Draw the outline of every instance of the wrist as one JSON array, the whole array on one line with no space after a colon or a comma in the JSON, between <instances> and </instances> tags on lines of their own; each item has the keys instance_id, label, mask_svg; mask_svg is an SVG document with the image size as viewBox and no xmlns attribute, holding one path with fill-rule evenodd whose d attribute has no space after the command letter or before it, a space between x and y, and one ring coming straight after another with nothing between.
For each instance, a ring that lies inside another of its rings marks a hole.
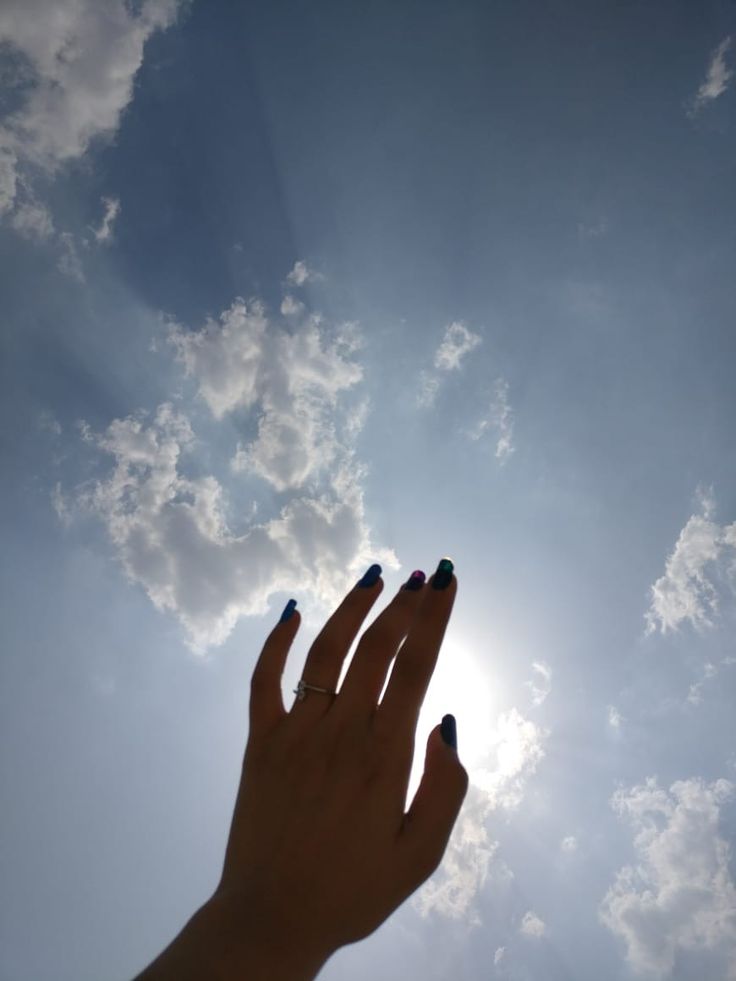
<instances>
[{"instance_id":1,"label":"wrist","mask_svg":"<svg viewBox=\"0 0 736 981\"><path fill-rule=\"evenodd\" d=\"M246 909L228 897L215 893L191 918L171 943L134 981L313 981L329 957L310 952L287 936L278 936L259 922L257 910Z\"/></svg>"}]
</instances>

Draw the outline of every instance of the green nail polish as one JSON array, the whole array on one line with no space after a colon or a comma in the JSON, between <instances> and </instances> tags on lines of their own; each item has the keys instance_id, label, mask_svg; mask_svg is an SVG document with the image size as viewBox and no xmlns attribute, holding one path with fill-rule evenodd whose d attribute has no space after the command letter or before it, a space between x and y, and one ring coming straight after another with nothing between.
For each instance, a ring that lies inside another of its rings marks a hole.
<instances>
[{"instance_id":1,"label":"green nail polish","mask_svg":"<svg viewBox=\"0 0 736 981\"><path fill-rule=\"evenodd\" d=\"M453 571L454 567L453 562L447 557L441 559L433 577L432 585L433 589L439 590L447 588L452 580Z\"/></svg>"}]
</instances>

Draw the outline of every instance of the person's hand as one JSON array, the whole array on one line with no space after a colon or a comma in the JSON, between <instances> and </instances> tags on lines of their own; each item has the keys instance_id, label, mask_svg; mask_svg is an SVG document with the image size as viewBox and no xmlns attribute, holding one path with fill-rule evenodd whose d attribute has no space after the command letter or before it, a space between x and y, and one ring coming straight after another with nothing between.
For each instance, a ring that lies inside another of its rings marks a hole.
<instances>
[{"instance_id":1,"label":"person's hand","mask_svg":"<svg viewBox=\"0 0 736 981\"><path fill-rule=\"evenodd\" d=\"M367 937L438 868L468 787L468 776L454 748L443 740L441 731L456 744L454 718L448 714L429 734L423 777L408 812L404 813L419 713L433 672L458 587L451 561L443 559L427 585L423 573L415 573L361 637L338 695L309 690L286 711L282 702L281 681L286 659L301 620L297 611L272 629L253 672L250 693L250 729L221 879L213 895L138 981L311 981L336 949ZM334 693L347 653L383 588L379 567L374 565L343 601L311 645L302 678L308 684ZM393 658L397 658L382 701L378 704Z\"/></svg>"},{"instance_id":2,"label":"person's hand","mask_svg":"<svg viewBox=\"0 0 736 981\"><path fill-rule=\"evenodd\" d=\"M424 774L408 813L404 810L414 751L415 729L458 589L450 560L443 560L429 583L422 585L423 574L412 578L417 589L402 588L361 637L338 695L310 691L287 712L282 701L281 682L285 661L301 621L298 612L272 630L259 657L251 680L249 736L218 896L242 913L244 935L262 948L289 950L298 976L312 977L335 950L368 936L438 868L467 790L469 778L455 751L443 741L439 724L429 734ZM384 586L379 577L371 587L353 587L312 644L302 674L306 682L334 693L347 653ZM397 657L382 701L377 704L392 662ZM454 718L444 724L454 734Z\"/></svg>"}]
</instances>

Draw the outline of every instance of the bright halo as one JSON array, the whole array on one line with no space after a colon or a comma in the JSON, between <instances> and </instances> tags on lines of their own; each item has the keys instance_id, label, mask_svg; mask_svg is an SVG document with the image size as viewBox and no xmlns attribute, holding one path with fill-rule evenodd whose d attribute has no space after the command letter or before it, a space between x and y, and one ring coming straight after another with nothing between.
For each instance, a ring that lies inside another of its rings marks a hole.
<instances>
[{"instance_id":1,"label":"bright halo","mask_svg":"<svg viewBox=\"0 0 736 981\"><path fill-rule=\"evenodd\" d=\"M423 774L426 743L429 733L447 713L454 714L457 724L458 752L464 766L470 771L487 760L489 753L492 749L498 701L491 670L471 647L451 638L446 638L442 646L436 667L428 688L420 714L416 733L415 756L409 786L409 802Z\"/></svg>"}]
</instances>

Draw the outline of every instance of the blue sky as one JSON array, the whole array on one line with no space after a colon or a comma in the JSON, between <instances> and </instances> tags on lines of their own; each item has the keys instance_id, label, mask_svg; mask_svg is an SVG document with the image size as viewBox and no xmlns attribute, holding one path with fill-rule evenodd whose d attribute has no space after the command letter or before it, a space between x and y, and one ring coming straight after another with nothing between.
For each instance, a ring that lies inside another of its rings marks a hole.
<instances>
[{"instance_id":1,"label":"blue sky","mask_svg":"<svg viewBox=\"0 0 736 981\"><path fill-rule=\"evenodd\" d=\"M250 675L264 638L292 594L304 619L283 679L287 706L311 641L335 604L373 560L382 563L388 598L415 567L431 573L442 554L452 556L460 586L452 620L419 722L409 801L418 785L428 731L452 711L471 786L441 868L371 938L336 954L323 971L325 981L395 976L533 981L736 978L735 759L733 705L736 688L736 514L734 285L735 9L732 3L374 3L370 5L93 0L6 0L0 11L0 224L2 620L0 765L4 799L0 838L0 981L87 981L133 977L172 937L218 881L245 741Z\"/></svg>"}]
</instances>

